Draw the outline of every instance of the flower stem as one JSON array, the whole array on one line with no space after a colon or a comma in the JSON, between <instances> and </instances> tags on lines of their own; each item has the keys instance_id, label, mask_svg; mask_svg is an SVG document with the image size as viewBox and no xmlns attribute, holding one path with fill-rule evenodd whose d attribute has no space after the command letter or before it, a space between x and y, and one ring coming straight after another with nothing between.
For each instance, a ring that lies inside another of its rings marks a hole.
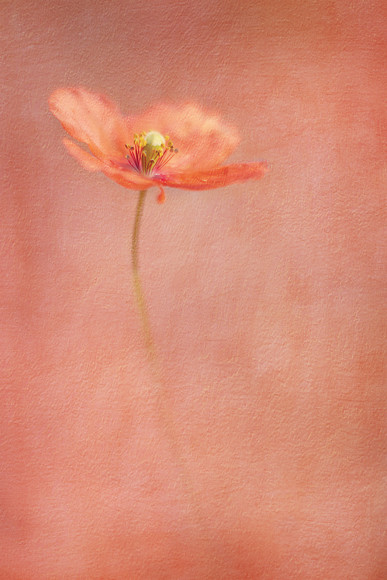
<instances>
[{"instance_id":1,"label":"flower stem","mask_svg":"<svg viewBox=\"0 0 387 580\"><path fill-rule=\"evenodd\" d=\"M156 383L155 400L162 425L169 440L172 452L182 477L183 492L187 499L188 505L190 505L198 528L202 534L205 528L206 518L203 518L199 497L184 455L184 448L179 440L179 434L176 430L173 414L169 401L170 391L165 383L162 370L160 366L152 336L147 308L139 274L139 260L138 256L140 227L147 190L143 190L139 192L132 235L132 270L135 298L142 324L142 328L149 359Z\"/></svg>"},{"instance_id":2,"label":"flower stem","mask_svg":"<svg viewBox=\"0 0 387 580\"><path fill-rule=\"evenodd\" d=\"M149 318L145 299L142 288L139 272L139 261L138 257L139 241L139 237L141 221L147 191L142 189L139 193L136 210L134 225L132 235L132 243L131 247L132 253L132 267L133 283L136 302L139 313L141 319L145 342L146 347L151 360L154 361L155 357L155 352L153 340L150 328Z\"/></svg>"}]
</instances>

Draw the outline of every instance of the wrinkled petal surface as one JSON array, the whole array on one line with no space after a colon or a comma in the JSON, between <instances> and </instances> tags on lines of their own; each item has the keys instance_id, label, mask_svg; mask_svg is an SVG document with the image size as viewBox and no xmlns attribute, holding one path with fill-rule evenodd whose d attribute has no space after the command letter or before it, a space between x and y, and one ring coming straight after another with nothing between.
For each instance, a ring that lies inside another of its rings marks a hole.
<instances>
[{"instance_id":1,"label":"wrinkled petal surface","mask_svg":"<svg viewBox=\"0 0 387 580\"><path fill-rule=\"evenodd\" d=\"M90 154L75 143L65 138L63 141L67 149L72 156L77 159L84 168L90 171L101 171L107 176L126 188L138 190L156 185L152 180L145 177L126 168L124 163L120 164L121 167L108 158L102 160L97 158Z\"/></svg>"},{"instance_id":2,"label":"wrinkled petal surface","mask_svg":"<svg viewBox=\"0 0 387 580\"><path fill-rule=\"evenodd\" d=\"M170 137L174 145L178 150L178 154L168 163L168 167L175 170L190 170L201 171L219 165L234 151L240 140L236 129L222 122L218 116L208 114L195 104L189 103L179 107L168 105L159 105L155 106L136 119L134 124L136 132L155 130Z\"/></svg>"},{"instance_id":3,"label":"wrinkled petal surface","mask_svg":"<svg viewBox=\"0 0 387 580\"><path fill-rule=\"evenodd\" d=\"M50 110L59 120L66 131L74 138L88 145L93 153L98 157L112 155L125 155L125 145L132 136L124 119L115 105L108 99L101 95L92 93L82 88L57 89L51 96L49 102Z\"/></svg>"},{"instance_id":4,"label":"wrinkled petal surface","mask_svg":"<svg viewBox=\"0 0 387 580\"><path fill-rule=\"evenodd\" d=\"M259 162L255 163L233 164L214 168L207 171L197 172L171 173L162 179L162 183L170 187L181 188L193 190L203 190L223 187L233 183L242 182L252 179L260 179L268 170L268 164L265 162Z\"/></svg>"},{"instance_id":5,"label":"wrinkled petal surface","mask_svg":"<svg viewBox=\"0 0 387 580\"><path fill-rule=\"evenodd\" d=\"M129 170L125 171L112 165L103 164L102 171L105 175L113 180L119 184L127 188L136 190L147 189L153 186L157 185L153 180Z\"/></svg>"},{"instance_id":6,"label":"wrinkled petal surface","mask_svg":"<svg viewBox=\"0 0 387 580\"><path fill-rule=\"evenodd\" d=\"M65 138L63 142L67 149L70 154L79 161L80 164L86 169L90 171L101 171L103 164L100 160L83 149L77 144L70 140Z\"/></svg>"}]
</instances>

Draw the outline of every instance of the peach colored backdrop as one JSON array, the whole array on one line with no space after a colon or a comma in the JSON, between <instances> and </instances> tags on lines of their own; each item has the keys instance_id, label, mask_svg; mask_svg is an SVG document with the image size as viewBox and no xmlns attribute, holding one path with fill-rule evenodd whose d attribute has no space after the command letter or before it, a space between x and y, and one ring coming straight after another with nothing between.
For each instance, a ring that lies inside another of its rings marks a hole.
<instances>
[{"instance_id":1,"label":"peach colored backdrop","mask_svg":"<svg viewBox=\"0 0 387 580\"><path fill-rule=\"evenodd\" d=\"M382 309L385 249L383 203L386 191L386 8L379 1L177 0L163 2L2 0L0 8L1 46L1 308L0 577L7 580L214 579L381 579L387 576L383 538L386 488L383 482L386 452ZM183 456L178 461L159 416L155 385L148 367L130 280L130 235L137 196L98 174L87 173L63 150L63 129L48 111L47 100L54 88L79 84L114 98L125 112L138 112L155 102L196 101L239 127L244 140L231 161L269 160L272 170L262 181L203 193L167 190L163 207L148 197L141 236L141 269L157 347L169 384L168 402ZM192 480L197 507L191 505L183 483L184 476Z\"/></svg>"}]
</instances>

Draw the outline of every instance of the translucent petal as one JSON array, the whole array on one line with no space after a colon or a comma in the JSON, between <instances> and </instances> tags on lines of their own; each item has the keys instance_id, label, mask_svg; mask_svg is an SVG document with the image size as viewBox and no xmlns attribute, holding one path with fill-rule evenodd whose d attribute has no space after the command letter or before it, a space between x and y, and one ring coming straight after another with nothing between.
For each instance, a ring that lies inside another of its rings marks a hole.
<instances>
[{"instance_id":1,"label":"translucent petal","mask_svg":"<svg viewBox=\"0 0 387 580\"><path fill-rule=\"evenodd\" d=\"M239 138L236 130L223 122L215 115L209 115L195 104L190 103L179 107L161 104L154 107L134 120L129 121L134 124L136 132L154 130L169 136L178 152L168 163L168 167L172 170L192 170L201 171L221 164L232 152L239 143Z\"/></svg>"},{"instance_id":2,"label":"translucent petal","mask_svg":"<svg viewBox=\"0 0 387 580\"><path fill-rule=\"evenodd\" d=\"M169 173L160 180L162 184L171 187L195 190L203 190L223 187L236 182L244 182L251 179L260 179L268 170L268 166L266 162L255 162L257 163L235 164L217 167L206 171L196 172L183 172Z\"/></svg>"}]
</instances>

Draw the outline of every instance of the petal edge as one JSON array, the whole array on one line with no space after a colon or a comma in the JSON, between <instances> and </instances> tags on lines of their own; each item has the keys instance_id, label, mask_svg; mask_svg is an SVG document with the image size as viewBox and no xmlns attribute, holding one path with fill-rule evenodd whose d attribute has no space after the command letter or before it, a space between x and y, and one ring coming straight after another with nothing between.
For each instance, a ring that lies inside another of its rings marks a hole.
<instances>
[{"instance_id":1,"label":"petal edge","mask_svg":"<svg viewBox=\"0 0 387 580\"><path fill-rule=\"evenodd\" d=\"M262 178L269 168L267 162L262 162L233 164L217 167L208 171L198 172L170 173L159 180L166 186L194 190L201 190L219 188L235 183L240 183L252 179L258 179Z\"/></svg>"}]
</instances>

